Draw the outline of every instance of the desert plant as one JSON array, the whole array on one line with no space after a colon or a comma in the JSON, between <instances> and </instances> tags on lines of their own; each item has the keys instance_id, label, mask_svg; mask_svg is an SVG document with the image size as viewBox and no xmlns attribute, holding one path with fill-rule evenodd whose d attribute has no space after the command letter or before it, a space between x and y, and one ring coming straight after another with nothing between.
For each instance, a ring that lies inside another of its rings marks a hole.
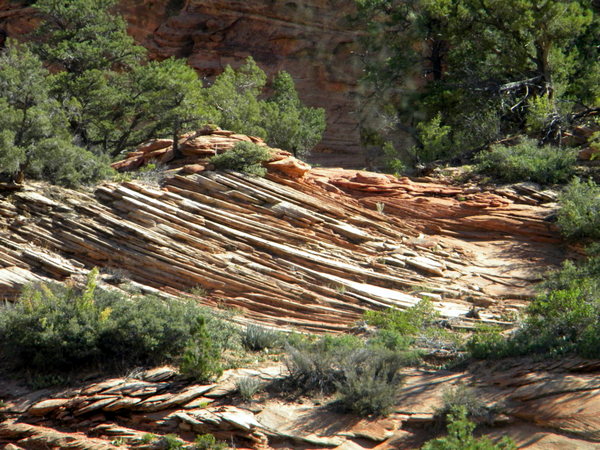
<instances>
[{"instance_id":1,"label":"desert plant","mask_svg":"<svg viewBox=\"0 0 600 450\"><path fill-rule=\"evenodd\" d=\"M220 364L220 350L212 341L206 327L206 321L204 317L197 317L192 330L192 338L189 340L182 357L181 370L183 374L199 381L207 381L216 376L220 376L223 370Z\"/></svg>"},{"instance_id":2,"label":"desert plant","mask_svg":"<svg viewBox=\"0 0 600 450\"><path fill-rule=\"evenodd\" d=\"M249 142L240 142L230 150L211 158L210 162L214 165L217 170L232 170L256 176L265 176L266 170L262 165L263 162L268 161L270 157L270 153L268 148Z\"/></svg>"},{"instance_id":3,"label":"desert plant","mask_svg":"<svg viewBox=\"0 0 600 450\"><path fill-rule=\"evenodd\" d=\"M26 287L16 304L2 305L0 317L0 351L9 365L15 369L26 369L36 375L54 376L53 372L67 372L74 367L78 368L95 365L111 368L144 364L153 364L175 360L193 334L191 324L202 311L192 302L164 299L149 296L128 298L113 291L104 291L96 287L97 270L92 270L84 288L59 285L38 285Z\"/></svg>"},{"instance_id":4,"label":"desert plant","mask_svg":"<svg viewBox=\"0 0 600 450\"><path fill-rule=\"evenodd\" d=\"M389 414L395 404L397 393L401 385L402 378L399 372L406 364L406 360L401 354L385 349L365 348L352 353L342 368L343 378L335 383L338 391L340 405L345 410L363 416L383 416Z\"/></svg>"},{"instance_id":5,"label":"desert plant","mask_svg":"<svg viewBox=\"0 0 600 450\"><path fill-rule=\"evenodd\" d=\"M439 318L439 314L435 311L431 302L427 300L421 300L418 304L405 310L394 308L378 311L367 311L364 316L365 320L371 325L375 326L381 329L392 330L404 335L410 336L416 334L427 326L432 324Z\"/></svg>"},{"instance_id":6,"label":"desert plant","mask_svg":"<svg viewBox=\"0 0 600 450\"><path fill-rule=\"evenodd\" d=\"M184 448L184 442L177 435L173 434L168 434L159 438L159 444L161 448L165 448L167 450L176 450Z\"/></svg>"},{"instance_id":7,"label":"desert plant","mask_svg":"<svg viewBox=\"0 0 600 450\"><path fill-rule=\"evenodd\" d=\"M237 390L242 398L247 401L250 401L257 392L259 392L262 387L261 381L255 377L243 377L238 379L236 383Z\"/></svg>"},{"instance_id":8,"label":"desert plant","mask_svg":"<svg viewBox=\"0 0 600 450\"><path fill-rule=\"evenodd\" d=\"M510 438L505 437L496 444L487 438L476 438L472 435L476 425L467 418L468 413L466 408L459 406L451 411L448 416L448 436L431 440L424 445L420 450L512 450L517 448Z\"/></svg>"},{"instance_id":9,"label":"desert plant","mask_svg":"<svg viewBox=\"0 0 600 450\"><path fill-rule=\"evenodd\" d=\"M451 133L451 127L442 124L442 115L439 113L429 121L418 123L417 128L421 146L412 150L416 155L418 160L422 162L430 162L438 159L450 157L452 153L453 145L450 137Z\"/></svg>"},{"instance_id":10,"label":"desert plant","mask_svg":"<svg viewBox=\"0 0 600 450\"><path fill-rule=\"evenodd\" d=\"M564 236L570 239L600 239L600 187L591 180L583 181L578 178L574 178L565 189L559 197L559 203L561 207L558 213L558 224Z\"/></svg>"},{"instance_id":11,"label":"desert plant","mask_svg":"<svg viewBox=\"0 0 600 450\"><path fill-rule=\"evenodd\" d=\"M247 349L253 351L259 351L277 347L281 345L281 335L277 332L259 325L250 324L246 328L242 335L242 345Z\"/></svg>"},{"instance_id":12,"label":"desert plant","mask_svg":"<svg viewBox=\"0 0 600 450\"><path fill-rule=\"evenodd\" d=\"M336 383L342 380L344 375L342 369L353 351L364 346L363 342L356 337L347 335L337 337L327 336L314 343L304 342L295 347L287 346L285 363L289 373L288 382L291 386L306 392L317 391L328 393L334 392L336 388Z\"/></svg>"},{"instance_id":13,"label":"desert plant","mask_svg":"<svg viewBox=\"0 0 600 450\"><path fill-rule=\"evenodd\" d=\"M503 181L510 182L531 181L544 184L549 184L565 182L573 176L576 157L574 150L561 148L550 145L539 146L533 139L523 139L517 145L507 146L499 144L493 146L489 149L478 154L476 158L477 167L480 172L491 175Z\"/></svg>"},{"instance_id":14,"label":"desert plant","mask_svg":"<svg viewBox=\"0 0 600 450\"><path fill-rule=\"evenodd\" d=\"M338 393L338 404L343 409L363 416L374 415L384 415L390 412L394 404L397 391L400 386L402 378L399 369L414 362L414 356L412 352L395 351L379 346L372 346L363 340L350 335L336 337L325 337L314 343L305 343L296 347L287 347L286 364L289 372L288 381L292 388L297 388L304 392L317 391L323 393Z\"/></svg>"},{"instance_id":15,"label":"desert plant","mask_svg":"<svg viewBox=\"0 0 600 450\"><path fill-rule=\"evenodd\" d=\"M465 408L467 418L476 422L481 422L487 420L489 415L489 410L478 395L476 390L460 382L459 384L443 392L443 406L436 411L436 416L445 417L458 408Z\"/></svg>"},{"instance_id":16,"label":"desert plant","mask_svg":"<svg viewBox=\"0 0 600 450\"><path fill-rule=\"evenodd\" d=\"M197 436L191 450L224 450L228 448L225 443L216 439L214 435L208 434L205 434Z\"/></svg>"},{"instance_id":17,"label":"desert plant","mask_svg":"<svg viewBox=\"0 0 600 450\"><path fill-rule=\"evenodd\" d=\"M506 337L501 334L501 329L497 327L487 325L483 325L476 328L475 332L468 341L466 345L466 348L470 355L476 358L484 359L493 358L502 358L510 355L510 347L506 338Z\"/></svg>"},{"instance_id":18,"label":"desert plant","mask_svg":"<svg viewBox=\"0 0 600 450\"><path fill-rule=\"evenodd\" d=\"M504 337L495 330L485 329L475 334L466 346L472 355L479 358L494 358L535 353L539 354L556 355L567 353L576 353L588 357L598 357L600 353L600 266L600 257L596 246L591 246L589 259L577 264L567 261L560 270L549 273L542 285L544 291L526 308L527 315L523 325L508 337Z\"/></svg>"}]
</instances>

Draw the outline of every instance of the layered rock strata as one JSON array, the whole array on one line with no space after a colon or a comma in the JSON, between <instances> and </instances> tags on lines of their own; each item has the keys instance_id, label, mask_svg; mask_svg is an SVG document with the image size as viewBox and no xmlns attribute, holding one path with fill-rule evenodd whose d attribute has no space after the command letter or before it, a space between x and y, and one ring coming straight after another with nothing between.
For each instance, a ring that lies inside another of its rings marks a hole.
<instances>
[{"instance_id":1,"label":"layered rock strata","mask_svg":"<svg viewBox=\"0 0 600 450\"><path fill-rule=\"evenodd\" d=\"M431 298L442 315L469 324L468 312L475 307L487 306L478 316L484 321L500 321L507 309L521 308L533 293L532 286L546 266L559 260L556 231L544 218L553 211L552 206L523 205L496 193L472 192L439 183L419 182L357 171L314 169L275 149L266 179L239 174L209 171L208 155L228 150L241 140L261 140L220 130L202 131L182 138L181 149L189 155L169 162L171 170L141 174L153 183L138 181L103 184L90 193L33 183L19 191L6 193L0 201L0 291L2 298L14 298L23 284L31 281L76 278L95 266L101 268L107 281L117 286L125 279L146 290L171 295L188 295L194 287L202 287L208 294L197 299L205 304L239 308L244 312L240 320L316 332L346 330L368 309L412 306L423 298ZM151 143L134 152L117 167L137 167L148 161L170 160L172 149L167 141ZM167 176L159 186L156 176Z\"/></svg>"},{"instance_id":2,"label":"layered rock strata","mask_svg":"<svg viewBox=\"0 0 600 450\"><path fill-rule=\"evenodd\" d=\"M210 433L236 448L257 448L405 449L419 448L435 426L436 409L443 407L444 392L460 385L471 386L481 404L491 411L484 432L496 438L511 436L519 448L536 449L583 449L600 448L600 398L600 363L564 357L561 361L535 362L528 360L508 360L498 364L480 363L465 371L454 372L407 369L404 373L404 383L394 410L390 417L366 420L340 413L307 398L300 403L282 400L277 394L276 385L287 373L282 365L269 365L259 369L239 369L227 371L215 384L194 384L181 378L169 367L141 371L128 377L102 379L63 391L38 391L24 395L11 383L0 382L0 395L5 401L0 422L0 444L19 446L11 448L46 448L111 449L123 444L128 448L164 448L160 443L162 434L176 433L189 443L198 434ZM236 382L249 376L267 387L250 401L242 401L237 392Z\"/></svg>"}]
</instances>

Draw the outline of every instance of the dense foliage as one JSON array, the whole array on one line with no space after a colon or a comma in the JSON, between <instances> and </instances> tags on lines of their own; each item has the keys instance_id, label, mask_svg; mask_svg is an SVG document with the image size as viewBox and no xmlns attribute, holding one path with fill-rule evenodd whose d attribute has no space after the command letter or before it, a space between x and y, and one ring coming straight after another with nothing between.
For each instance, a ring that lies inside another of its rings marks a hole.
<instances>
[{"instance_id":1,"label":"dense foliage","mask_svg":"<svg viewBox=\"0 0 600 450\"><path fill-rule=\"evenodd\" d=\"M476 158L478 171L488 174L500 180L508 182L530 181L543 184L551 184L567 182L573 177L576 159L575 152L570 149L559 150L555 147L550 145L539 146L533 139L524 139L518 143L511 145L496 144L478 154Z\"/></svg>"},{"instance_id":2,"label":"dense foliage","mask_svg":"<svg viewBox=\"0 0 600 450\"><path fill-rule=\"evenodd\" d=\"M267 79L266 75L256 64L252 58L248 58L245 64L236 70L228 66L207 91L208 103L216 108L217 114L215 121L225 128L247 134L265 138L270 145L292 151L296 156L306 157L310 151L320 140L325 129L325 113L323 109L307 107L301 103L292 78L287 72L279 72L275 77L270 87L272 92L271 96L263 99L261 95L266 85Z\"/></svg>"},{"instance_id":3,"label":"dense foliage","mask_svg":"<svg viewBox=\"0 0 600 450\"><path fill-rule=\"evenodd\" d=\"M177 137L183 132L196 128L203 123L213 122L235 131L261 136L273 145L284 147L299 155L306 155L322 136L325 126L324 110L304 106L299 99L290 75L282 71L273 79L271 97L261 98L268 78L250 57L238 71L228 67L209 88L204 88L196 72L181 59L149 61L144 48L136 44L126 31L126 22L114 12L116 0L39 0L32 5L41 13L42 21L28 45L10 41L0 58L0 106L2 131L0 137L0 172L17 179L26 176L71 185L95 181L107 175L109 160L149 139L159 137Z\"/></svg>"},{"instance_id":4,"label":"dense foliage","mask_svg":"<svg viewBox=\"0 0 600 450\"><path fill-rule=\"evenodd\" d=\"M266 170L261 164L270 158L270 152L268 148L249 142L240 142L234 146L231 150L215 156L211 158L210 162L219 170L232 170L258 176L265 176Z\"/></svg>"},{"instance_id":5,"label":"dense foliage","mask_svg":"<svg viewBox=\"0 0 600 450\"><path fill-rule=\"evenodd\" d=\"M24 370L37 374L68 372L74 369L101 367L109 369L132 367L136 365L155 364L177 360L186 348L192 345L212 345L211 338L203 327L196 324L202 321L201 310L192 302L162 299L150 296L127 298L118 293L96 289L96 270L90 272L86 286L81 288L58 285L40 285L27 288L15 305L8 304L1 307L0 322L0 353L8 365L17 370Z\"/></svg>"},{"instance_id":6,"label":"dense foliage","mask_svg":"<svg viewBox=\"0 0 600 450\"><path fill-rule=\"evenodd\" d=\"M364 41L365 81L374 94L365 100L363 126L371 142L381 144L387 140L399 143L409 137L416 143L412 150L399 155L405 160L424 162L465 153L510 135L527 134L543 143L558 144L562 130L598 110L600 99L600 63L598 43L600 24L597 6L588 0L551 0L540 3L534 0L493 1L489 0L409 0L357 0L359 11L358 18L367 26L368 36Z\"/></svg>"},{"instance_id":7,"label":"dense foliage","mask_svg":"<svg viewBox=\"0 0 600 450\"><path fill-rule=\"evenodd\" d=\"M600 187L591 180L583 181L578 178L574 178L566 187L559 198L561 207L558 213L558 224L563 234L570 239L591 239L600 240Z\"/></svg>"}]
</instances>

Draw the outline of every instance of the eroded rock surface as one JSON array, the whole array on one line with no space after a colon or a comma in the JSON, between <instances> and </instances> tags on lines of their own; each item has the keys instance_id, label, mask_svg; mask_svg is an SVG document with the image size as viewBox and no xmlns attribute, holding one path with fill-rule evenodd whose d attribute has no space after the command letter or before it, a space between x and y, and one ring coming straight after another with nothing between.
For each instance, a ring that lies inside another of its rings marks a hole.
<instances>
[{"instance_id":1,"label":"eroded rock surface","mask_svg":"<svg viewBox=\"0 0 600 450\"><path fill-rule=\"evenodd\" d=\"M387 418L367 420L334 411L328 407L305 398L301 403L281 400L271 386L286 374L283 366L273 365L257 369L228 370L218 382L208 385L198 385L182 379L169 366L141 372L131 377L106 379L65 391L46 392L42 397L21 398L0 382L0 395L7 399L3 412L7 417L0 425L0 443L12 443L22 448L42 448L34 445L48 445L60 448L109 449L117 442L130 448L150 448L143 438L149 432L161 435L174 432L191 441L195 434L211 433L239 448L349 448L408 449L417 448L427 439L445 391L460 384L471 386L485 405L500 411L491 417L486 433L500 437L506 435L514 439L519 448L537 449L560 448L600 448L599 381L600 363L568 358L561 361L535 363L529 360L504 361L500 364L481 363L461 372L428 371L413 369L405 371L404 385L393 413ZM255 377L266 386L252 401L241 401L234 385L242 377Z\"/></svg>"},{"instance_id":2,"label":"eroded rock surface","mask_svg":"<svg viewBox=\"0 0 600 450\"><path fill-rule=\"evenodd\" d=\"M114 166L124 171L160 161L165 168L142 180L105 183L91 190L75 191L36 182L1 194L0 203L0 297L13 300L23 285L33 281L81 280L93 266L101 269L103 285L165 295L189 296L208 306L237 308L239 323L259 323L280 329L323 332L349 331L367 309L410 306L427 297L451 325L469 329L481 321L510 326L506 319L525 306L534 293L532 287L544 271L565 256L556 230L548 218L555 210L553 194L529 184L486 190L472 186L456 186L439 179L410 179L359 171L312 168L278 149L272 149L266 179L211 170L209 158L247 140L264 145L260 139L207 128L181 137L182 157L176 158L170 140L150 141ZM141 444L144 433L178 433L192 441L194 434L209 432L240 447L349 448L417 448L429 435L425 426L432 422L444 390L460 382L475 387L488 405L502 404L502 413L487 432L511 434L523 448L598 448L598 377L600 369L597 363L572 359L540 363L518 360L497 365L481 363L459 372L408 370L395 413L388 418L366 423L305 400L300 404L265 395L260 402L245 404L235 394L235 377L256 376L267 382L286 375L282 366L232 371L214 385L198 385L182 379L170 368L159 368L130 377L106 379L68 391L26 392L5 381L0 382L0 397L9 404L0 427L0 442L31 449L43 444L63 448L110 448L115 441L131 447Z\"/></svg>"},{"instance_id":3,"label":"eroded rock surface","mask_svg":"<svg viewBox=\"0 0 600 450\"><path fill-rule=\"evenodd\" d=\"M89 193L34 183L0 200L1 257L0 280L1 297L12 298L26 282L52 279L60 281L79 276L96 265L114 285L123 277L146 290L181 296L200 286L209 294L198 301L242 309L244 320L310 331L341 331L352 325L366 309L411 306L428 297L445 317L470 322L466 315L473 307L484 305L480 320L499 321L508 309L520 308L533 293L532 284L549 265L559 261L557 231L543 218L553 211L552 205L522 205L497 193L469 193L459 187L354 171L311 169L290 157L288 153L273 149L267 179L208 171L210 155L227 150L241 140L259 140L221 130L203 131L182 138L184 158L169 161L169 141L147 144L114 167L133 168L157 160L170 163L163 186L141 182L105 183ZM188 175L190 165L199 171Z\"/></svg>"}]
</instances>

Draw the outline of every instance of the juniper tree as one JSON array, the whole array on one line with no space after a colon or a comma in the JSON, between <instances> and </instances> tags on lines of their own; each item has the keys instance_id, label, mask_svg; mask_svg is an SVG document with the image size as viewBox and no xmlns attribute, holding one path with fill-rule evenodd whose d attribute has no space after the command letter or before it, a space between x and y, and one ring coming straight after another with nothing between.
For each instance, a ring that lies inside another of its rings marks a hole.
<instances>
[{"instance_id":1,"label":"juniper tree","mask_svg":"<svg viewBox=\"0 0 600 450\"><path fill-rule=\"evenodd\" d=\"M48 73L37 56L25 45L10 41L0 58L0 172L21 179L24 175L45 179L57 183L69 185L76 185L82 182L93 181L108 173L106 161L73 144L66 117L58 102L49 95Z\"/></svg>"}]
</instances>

